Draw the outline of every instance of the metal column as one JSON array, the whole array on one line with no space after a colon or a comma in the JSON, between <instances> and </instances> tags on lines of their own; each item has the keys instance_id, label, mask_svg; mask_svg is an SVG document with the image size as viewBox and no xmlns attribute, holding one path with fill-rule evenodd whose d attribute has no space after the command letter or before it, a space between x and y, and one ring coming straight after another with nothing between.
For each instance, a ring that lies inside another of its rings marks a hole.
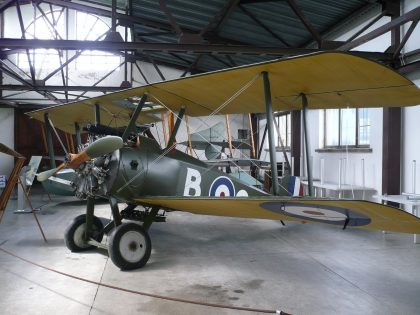
<instances>
[{"instance_id":1,"label":"metal column","mask_svg":"<svg viewBox=\"0 0 420 315\"><path fill-rule=\"evenodd\" d=\"M274 195L279 195L279 189L278 176L276 156L274 137L274 133L273 124L274 120L273 116L272 107L271 93L268 72L262 72L264 88L265 101L266 105L267 127L268 132L269 148L271 167L272 182L273 192Z\"/></svg>"},{"instance_id":2,"label":"metal column","mask_svg":"<svg viewBox=\"0 0 420 315\"><path fill-rule=\"evenodd\" d=\"M302 106L303 126L304 142L305 146L306 166L307 166L308 188L308 192L309 196L313 196L313 186L311 169L309 157L309 145L307 129L307 110L308 102L305 94L301 93L302 99Z\"/></svg>"}]
</instances>

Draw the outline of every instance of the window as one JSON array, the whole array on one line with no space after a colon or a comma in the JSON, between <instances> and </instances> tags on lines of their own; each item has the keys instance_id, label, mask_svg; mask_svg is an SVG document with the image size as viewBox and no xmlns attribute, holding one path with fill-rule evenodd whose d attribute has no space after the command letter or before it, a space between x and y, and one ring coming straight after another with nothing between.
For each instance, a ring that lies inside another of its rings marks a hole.
<instances>
[{"instance_id":1,"label":"window","mask_svg":"<svg viewBox=\"0 0 420 315\"><path fill-rule=\"evenodd\" d=\"M93 50L85 50L76 61L75 65L78 71L110 71L115 69L119 71L118 65L121 63L121 57L108 52ZM111 27L108 24L98 17L93 15L82 12L76 12L76 40L89 40L94 41L99 39L102 40Z\"/></svg>"},{"instance_id":2,"label":"window","mask_svg":"<svg viewBox=\"0 0 420 315\"><path fill-rule=\"evenodd\" d=\"M238 129L238 139L243 139L248 140L250 137L250 130L248 129Z\"/></svg>"},{"instance_id":3,"label":"window","mask_svg":"<svg viewBox=\"0 0 420 315\"><path fill-rule=\"evenodd\" d=\"M25 30L25 36L29 39L60 39L65 37L65 14L62 14L62 10L53 10L37 17L29 24ZM45 72L45 70L49 70L57 68L60 66L60 57L58 51L55 49L31 49L28 50L31 62L33 66L39 68L39 72ZM17 55L17 63L18 67L26 71L30 68L28 57L26 53L19 52ZM54 27L50 24L54 22Z\"/></svg>"},{"instance_id":4,"label":"window","mask_svg":"<svg viewBox=\"0 0 420 315\"><path fill-rule=\"evenodd\" d=\"M70 39L74 39L74 34L76 40L103 40L110 29L110 23L96 16L82 12L76 11L71 16L68 22L63 10L52 10L39 15L25 28L25 36L29 39L67 39L66 33L70 33ZM65 62L66 54L58 51L57 49L29 49L29 58L26 52L18 52L16 62L18 67L28 73L30 66L29 59L35 70L37 78L47 75L50 71L59 68ZM112 70L119 70L118 66L122 63L122 57L108 52L92 50L84 50L73 64L76 70L88 72L108 72ZM124 34L125 28L118 26L117 31ZM130 38L130 30L127 28L127 38ZM69 25L67 30L67 23Z\"/></svg>"},{"instance_id":5,"label":"window","mask_svg":"<svg viewBox=\"0 0 420 315\"><path fill-rule=\"evenodd\" d=\"M37 75L44 74L48 71L54 69L58 68L60 65L60 61L58 51L53 49L34 49L30 50L29 49L30 59L33 66L39 68ZM20 69L27 71L29 71L30 67L28 56L26 53L21 53L19 52L17 56L17 64Z\"/></svg>"},{"instance_id":6,"label":"window","mask_svg":"<svg viewBox=\"0 0 420 315\"><path fill-rule=\"evenodd\" d=\"M321 119L323 128L322 136L323 140L322 146L325 148L336 148L345 147L368 148L370 144L370 124L369 109L364 108L360 109L331 109L323 110L321 114L322 115Z\"/></svg>"},{"instance_id":7,"label":"window","mask_svg":"<svg viewBox=\"0 0 420 315\"><path fill-rule=\"evenodd\" d=\"M288 148L292 147L291 146L291 116L290 112L282 112L284 113L279 113L275 118L277 124L279 128L279 133L277 132L277 128L275 128L275 135L277 139L276 146L281 148L281 144L280 139L285 147Z\"/></svg>"}]
</instances>

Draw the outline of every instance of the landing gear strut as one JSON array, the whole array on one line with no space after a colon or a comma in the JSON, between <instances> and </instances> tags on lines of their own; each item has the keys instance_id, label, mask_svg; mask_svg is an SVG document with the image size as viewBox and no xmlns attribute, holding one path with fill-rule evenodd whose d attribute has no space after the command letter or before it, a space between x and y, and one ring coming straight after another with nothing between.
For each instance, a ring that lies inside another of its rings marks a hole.
<instances>
[{"instance_id":1,"label":"landing gear strut","mask_svg":"<svg viewBox=\"0 0 420 315\"><path fill-rule=\"evenodd\" d=\"M70 226L66 229L65 236L65 242L67 247L74 252L88 250L95 247L99 247L107 249L110 257L114 264L122 270L129 270L141 268L147 263L150 257L152 246L148 231L153 222L158 221L162 221L163 216L158 216L159 208L152 208L141 215L142 225L133 222L127 223L121 223L122 217L118 208L118 204L116 199L110 197L110 204L112 212L113 220L104 227L100 219L94 216L94 198L91 197L87 199L87 206L86 213L75 218ZM108 246L101 244L104 233L110 233ZM136 205L131 204L121 212L134 211Z\"/></svg>"}]
</instances>

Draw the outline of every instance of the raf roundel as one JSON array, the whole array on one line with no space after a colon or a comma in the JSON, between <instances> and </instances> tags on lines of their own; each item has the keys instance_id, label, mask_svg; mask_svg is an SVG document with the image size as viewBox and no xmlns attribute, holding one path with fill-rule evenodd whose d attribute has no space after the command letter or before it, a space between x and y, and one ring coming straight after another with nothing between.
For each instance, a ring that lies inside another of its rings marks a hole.
<instances>
[{"instance_id":1,"label":"raf roundel","mask_svg":"<svg viewBox=\"0 0 420 315\"><path fill-rule=\"evenodd\" d=\"M278 213L299 219L311 221L336 225L353 226L362 226L370 224L371 220L368 216L353 210L343 207L319 204L312 204L286 201L282 202L275 201L273 202L266 202L261 204L262 208Z\"/></svg>"},{"instance_id":2,"label":"raf roundel","mask_svg":"<svg viewBox=\"0 0 420 315\"><path fill-rule=\"evenodd\" d=\"M234 197L235 195L235 188L233 183L228 177L222 176L217 178L213 181L213 182L210 187L209 194L209 196L222 197Z\"/></svg>"}]
</instances>

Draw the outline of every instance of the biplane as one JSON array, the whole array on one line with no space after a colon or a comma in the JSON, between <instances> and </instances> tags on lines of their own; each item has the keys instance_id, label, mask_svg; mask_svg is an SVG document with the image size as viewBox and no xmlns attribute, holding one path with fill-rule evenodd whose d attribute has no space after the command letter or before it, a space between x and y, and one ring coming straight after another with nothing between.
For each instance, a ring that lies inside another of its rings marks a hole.
<instances>
[{"instance_id":1,"label":"biplane","mask_svg":"<svg viewBox=\"0 0 420 315\"><path fill-rule=\"evenodd\" d=\"M351 228L382 230L409 233L420 233L420 219L400 209L362 200L322 199L310 197L293 197L277 178L272 180L272 192L268 193L212 168L200 161L176 149L176 135L184 115L193 116L245 113L266 113L268 122L272 122L273 111L302 110L304 137L307 141L306 113L308 109L362 107L410 106L420 104L420 90L409 80L384 65L343 52L324 52L267 62L151 84L72 103L54 106L30 112L31 117L44 121L52 120L57 128L75 134L79 140L82 125L96 125L103 133L92 133L78 153L67 155L65 162L58 167L38 174L38 180L43 181L61 169L73 168L77 173L72 184L77 197L87 200L86 213L75 218L65 232L65 242L70 251L82 251L95 247L106 247L101 243L104 233L109 233L107 250L113 262L123 270L144 267L151 254L151 243L148 231L153 222L161 220L160 210L171 211L184 211L199 214L235 217L332 224L344 229ZM155 114L163 109L173 112L177 120L166 148L161 148L151 135L138 133L136 125L157 121ZM113 220L104 227L102 221L94 215L95 199L101 197L109 199ZM268 123L268 135L272 174L277 174L273 125ZM142 225L132 222L121 223L123 219L143 221ZM127 203L126 209L119 211L118 202ZM309 194L311 191L311 174L308 164ZM112 132L124 126L122 134ZM140 204L145 210L135 210Z\"/></svg>"}]
</instances>

